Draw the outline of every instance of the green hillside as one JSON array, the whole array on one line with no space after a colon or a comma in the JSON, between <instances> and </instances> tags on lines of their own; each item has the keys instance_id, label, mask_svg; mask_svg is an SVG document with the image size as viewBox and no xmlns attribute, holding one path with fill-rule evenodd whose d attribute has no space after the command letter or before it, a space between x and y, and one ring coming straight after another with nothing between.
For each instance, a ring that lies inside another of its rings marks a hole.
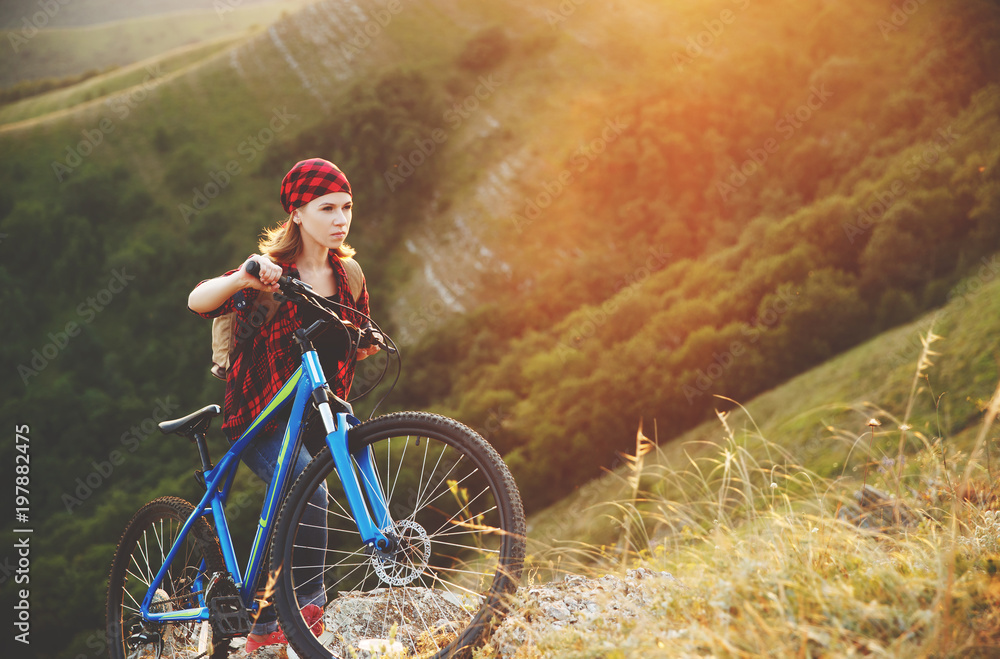
<instances>
[{"instance_id":1,"label":"green hillside","mask_svg":"<svg viewBox=\"0 0 1000 659\"><path fill-rule=\"evenodd\" d=\"M952 302L915 322L893 329L737 407L728 399L715 399L720 416L659 447L633 447L612 473L591 482L529 519L529 585L520 595L512 616L491 643L494 648L516 647L516 657L851 656L857 654L899 657L993 657L1000 647L996 632L1000 603L996 569L1000 539L996 508L1000 362L994 337L1000 306L999 264L993 256L973 276L963 280ZM614 590L614 575L636 580L626 591L633 603ZM592 577L607 600L585 590L581 574ZM649 438L663 433L665 423L639 428ZM589 599L603 604L598 615L587 615Z\"/></svg>"},{"instance_id":2,"label":"green hillside","mask_svg":"<svg viewBox=\"0 0 1000 659\"><path fill-rule=\"evenodd\" d=\"M724 426L717 417L685 432L647 458L645 468L650 474L645 484L667 496L684 498L682 481L659 480L652 475L668 465L674 468L717 456L727 446L728 428L750 457L758 461L801 466L817 476L858 488L867 462L896 457L903 421L911 428L904 449L910 458L931 446L937 454L960 460L952 467L959 471L970 456L983 464L1000 448L994 431L986 448L972 455L987 403L1000 381L1000 371L995 338L1000 315L1000 257L991 254L972 275L960 282L950 303L914 321L888 331L756 397L745 401L714 398L713 408L726 416ZM556 504L532 516L528 523L537 559L554 558L575 548L618 544L621 531L617 502L629 499L628 468L620 458L609 464L613 471L579 488ZM657 419L644 425L645 434L672 435L668 419ZM917 373L928 335L934 335L928 365ZM868 483L892 490L890 477L871 474ZM876 441L869 446L869 419L880 419ZM911 488L927 486L917 482L918 464L907 468ZM646 531L651 538L659 540L665 529L652 526Z\"/></svg>"},{"instance_id":3,"label":"green hillside","mask_svg":"<svg viewBox=\"0 0 1000 659\"><path fill-rule=\"evenodd\" d=\"M120 529L140 502L167 492L194 498L193 452L152 434L152 418L222 400L222 386L208 374L209 325L183 308L194 284L236 265L251 251L260 228L282 220L276 192L283 172L302 156L327 156L348 172L357 200L351 238L367 274L375 316L404 344L404 375L388 406L440 410L476 427L506 455L530 509L537 512L593 478L633 444L639 418L666 444L713 416L718 394L744 402L952 299L965 299L968 283L1000 248L1000 9L985 1L924 4L909 14L862 2L702 2L539 5L518 0L489 3L362 1L347 15L319 2L250 34L180 52L164 40L147 53L164 61L164 76L146 80L143 62L22 103L24 121L0 129L0 298L8 313L3 344L0 419L31 426L37 551L32 573L39 657L94 655L107 563ZM861 374L852 370L835 391L811 384L815 398L781 402L803 432L817 433L811 409L853 401ZM957 434L976 416L974 403L953 397L946 428ZM808 460L825 474L838 459L814 442ZM970 340L954 359L986 354L986 343ZM234 529L239 539L253 531L249 514ZM72 46L81 59L93 54L85 41ZM976 379L997 376L977 360ZM891 407L898 399L872 396L874 403ZM988 337L989 313L975 316ZM113 450L125 459L107 471ZM544 530L543 544L565 535ZM367 363L357 383L373 378Z\"/></svg>"},{"instance_id":4,"label":"green hillside","mask_svg":"<svg viewBox=\"0 0 1000 659\"><path fill-rule=\"evenodd\" d=\"M533 502L552 502L568 486L596 475L603 461L578 459L579 454L610 456L628 437L635 418L670 419L671 436L711 416L712 392L744 400L865 339L945 302L961 277L999 246L997 181L1000 87L997 83L996 7L954 2L940 21L929 6L883 40L878 25L888 20L873 6L858 7L856 13L799 4L780 13L745 14L726 31L725 47L694 57L687 55L684 38L645 57L658 74L631 91L623 74L614 92L592 102L599 109L583 136L532 169L515 206L494 214L497 240L514 238L517 248L504 251L506 269L485 279L490 303L423 338L406 394L418 405L432 404L482 427L492 424L491 440L502 449ZM697 24L674 28L679 35L697 34ZM951 71L945 79L931 73L939 66ZM626 126L619 138L607 121Z\"/></svg>"},{"instance_id":5,"label":"green hillside","mask_svg":"<svg viewBox=\"0 0 1000 659\"><path fill-rule=\"evenodd\" d=\"M9 0L0 7L0 27L11 30L25 27L26 23L34 27L72 27L89 26L165 14L188 12L207 9L204 0L74 0L70 2L58 2L54 5L36 0ZM298 0L241 0L220 5L219 9L249 7L262 4L275 4L279 1L291 6Z\"/></svg>"},{"instance_id":6,"label":"green hillside","mask_svg":"<svg viewBox=\"0 0 1000 659\"><path fill-rule=\"evenodd\" d=\"M174 49L127 66L117 67L106 73L95 73L77 83L40 94L29 96L0 106L0 130L16 129L18 123L74 108L86 102L103 102L113 113L123 106L127 106L131 100L128 90L138 87L132 94L140 94L144 84L149 86L161 83L165 77L174 74L207 58L234 44L244 37L236 36Z\"/></svg>"},{"instance_id":7,"label":"green hillside","mask_svg":"<svg viewBox=\"0 0 1000 659\"><path fill-rule=\"evenodd\" d=\"M217 10L209 3L198 3L196 12L194 7L168 13L170 6L147 7L145 14L74 27L52 27L61 14L75 10L87 11L75 2L60 8L51 21L34 20L39 8L34 2L34 11L27 11L6 33L8 45L0 51L0 88L8 88L20 82L47 79L57 80L91 71L103 71L113 67L123 67L177 48L214 42L225 37L245 36L249 30L259 29L278 19L282 13L293 12L307 4L307 0L273 1L262 3L238 2L218 4L223 9ZM100 8L91 8L86 16L101 16ZM23 16L28 17L28 27L23 24Z\"/></svg>"}]
</instances>

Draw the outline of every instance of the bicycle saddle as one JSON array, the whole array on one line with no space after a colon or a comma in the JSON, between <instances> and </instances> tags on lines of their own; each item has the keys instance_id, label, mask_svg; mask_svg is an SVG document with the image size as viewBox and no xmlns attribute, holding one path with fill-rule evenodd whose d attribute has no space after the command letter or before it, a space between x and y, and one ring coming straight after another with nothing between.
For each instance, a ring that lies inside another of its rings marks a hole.
<instances>
[{"instance_id":1,"label":"bicycle saddle","mask_svg":"<svg viewBox=\"0 0 1000 659\"><path fill-rule=\"evenodd\" d=\"M164 421L158 424L158 426L162 433L167 434L175 433L181 436L190 436L196 432L204 433L207 430L212 418L221 414L221 409L219 405L212 404L179 419Z\"/></svg>"}]
</instances>

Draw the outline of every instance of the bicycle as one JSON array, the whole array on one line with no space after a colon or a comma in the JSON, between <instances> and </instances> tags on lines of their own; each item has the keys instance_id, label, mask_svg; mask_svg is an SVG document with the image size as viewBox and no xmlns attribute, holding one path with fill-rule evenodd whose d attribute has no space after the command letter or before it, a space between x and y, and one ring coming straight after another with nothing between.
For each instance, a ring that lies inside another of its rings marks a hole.
<instances>
[{"instance_id":1,"label":"bicycle","mask_svg":"<svg viewBox=\"0 0 1000 659\"><path fill-rule=\"evenodd\" d=\"M518 489L499 454L476 432L452 419L421 412L392 413L361 423L350 404L329 390L312 339L328 325L348 333L353 351L374 340L386 353L397 354L392 340L373 323L362 330L342 320L328 302L299 280L281 277L281 294L297 303L318 305L327 315L294 335L301 352L301 365L215 466L205 439L211 420L222 411L214 404L179 419L160 423L161 432L187 437L197 446L202 468L194 473L206 492L196 505L175 497L160 497L141 507L125 528L112 561L107 596L107 639L112 659L227 657L231 639L247 635L262 603L257 594L265 556L271 550L267 584L288 643L300 657L347 657L376 641L418 656L467 656L486 631L507 611L507 599L518 583L525 551L525 519ZM265 424L290 405L291 410L274 476L268 485L245 571L240 569L224 508L243 452ZM325 431L325 443L292 485L287 482L302 443L304 422L318 413Z\"/></svg>"}]
</instances>

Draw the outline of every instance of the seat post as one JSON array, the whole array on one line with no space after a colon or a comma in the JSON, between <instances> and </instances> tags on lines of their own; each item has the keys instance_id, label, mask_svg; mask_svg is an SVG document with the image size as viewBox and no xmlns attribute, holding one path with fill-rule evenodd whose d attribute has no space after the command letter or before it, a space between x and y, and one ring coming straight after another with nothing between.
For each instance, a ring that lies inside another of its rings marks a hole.
<instances>
[{"instance_id":1,"label":"seat post","mask_svg":"<svg viewBox=\"0 0 1000 659\"><path fill-rule=\"evenodd\" d=\"M192 435L192 440L197 446L200 459L202 464L203 470L207 472L213 468L207 444L205 433L196 431Z\"/></svg>"}]
</instances>

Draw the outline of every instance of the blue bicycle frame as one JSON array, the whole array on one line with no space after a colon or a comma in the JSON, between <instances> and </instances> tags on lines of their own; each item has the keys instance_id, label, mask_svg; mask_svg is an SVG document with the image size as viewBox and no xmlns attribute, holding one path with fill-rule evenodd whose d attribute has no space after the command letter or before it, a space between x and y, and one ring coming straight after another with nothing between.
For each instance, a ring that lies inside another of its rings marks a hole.
<instances>
[{"instance_id":1,"label":"blue bicycle frame","mask_svg":"<svg viewBox=\"0 0 1000 659\"><path fill-rule=\"evenodd\" d=\"M194 513L187 519L151 585L141 605L143 618L154 622L173 621L204 621L209 619L209 611L202 592L198 607L176 611L150 612L149 607L185 537L199 517L212 515L226 567L232 576L248 611L256 608L255 589L278 512L301 443L302 421L310 398L316 403L327 433L326 439L352 515L357 525L363 543L374 549L382 549L390 545L385 533L391 525L385 497L374 469L370 448L365 447L352 454L348 448L347 435L349 428L359 424L348 402L334 397L345 411L333 413L328 397L325 378L316 351L311 347L303 352L301 365L240 437L214 467L204 473L206 493L195 507ZM265 425L291 402L291 412L281 446L274 476L268 486L245 573L241 574L225 515L224 508L242 453ZM200 591L205 584L195 584ZM362 485L354 466L360 472Z\"/></svg>"}]
</instances>

